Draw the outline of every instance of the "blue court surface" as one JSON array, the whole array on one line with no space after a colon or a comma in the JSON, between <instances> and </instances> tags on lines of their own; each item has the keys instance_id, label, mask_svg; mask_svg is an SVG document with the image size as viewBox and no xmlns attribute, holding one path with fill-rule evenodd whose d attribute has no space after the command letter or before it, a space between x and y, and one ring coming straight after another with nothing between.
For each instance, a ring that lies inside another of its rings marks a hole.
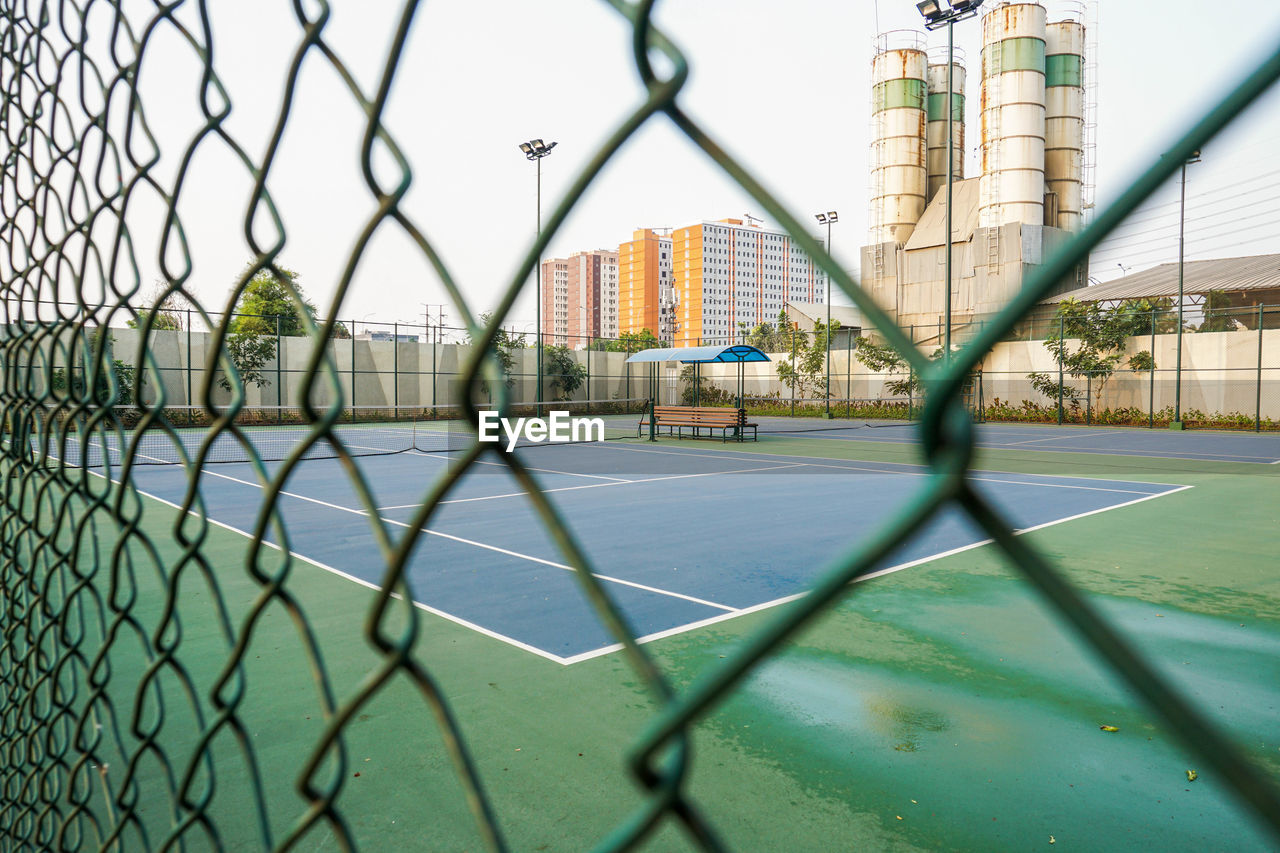
<instances>
[{"instance_id":1,"label":"blue court surface","mask_svg":"<svg viewBox=\"0 0 1280 853\"><path fill-rule=\"evenodd\" d=\"M805 591L834 556L867 536L924 486L924 469L912 465L847 461L736 451L705 442L692 446L607 442L602 444L546 446L519 451L584 547L605 587L623 609L636 636L650 640L788 601ZM413 557L407 578L415 600L424 608L549 659L568 664L617 649L528 500L505 467L487 456L488 462L466 473L431 519ZM295 469L278 504L289 535L289 549L310 562L369 585L381 584L384 562L375 545L368 518L338 461L313 459ZM971 479L1024 531L1166 495L1189 487L1178 485L974 471ZM432 482L453 463L449 455L414 452L360 460L378 501L377 514L400 536ZM238 531L252 531L263 494L248 464L211 465L200 474L204 506L210 519ZM949 511L893 554L878 570L882 574L982 544L986 538L957 511ZM141 492L179 504L189 481L180 465L135 468L132 481Z\"/></svg>"},{"instance_id":2,"label":"blue court surface","mask_svg":"<svg viewBox=\"0 0 1280 853\"><path fill-rule=\"evenodd\" d=\"M976 424L977 444L983 448L1051 452L1064 452L1158 458L1269 464L1280 464L1280 433L1225 432L1192 430L1180 431L1141 428L1002 423ZM795 438L914 444L918 442L918 426L910 423L883 425L855 420L833 420L828 430L816 419L773 418L766 416L750 418L759 423L760 434L797 431Z\"/></svg>"}]
</instances>

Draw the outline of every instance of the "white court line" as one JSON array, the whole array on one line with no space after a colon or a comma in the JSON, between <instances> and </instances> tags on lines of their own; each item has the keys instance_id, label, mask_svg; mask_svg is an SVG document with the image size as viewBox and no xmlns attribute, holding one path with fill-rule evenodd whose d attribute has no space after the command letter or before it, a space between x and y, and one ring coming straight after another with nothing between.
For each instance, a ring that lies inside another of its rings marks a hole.
<instances>
[{"instance_id":1,"label":"white court line","mask_svg":"<svg viewBox=\"0 0 1280 853\"><path fill-rule=\"evenodd\" d=\"M1051 441L1070 440L1076 438L1078 434L1070 435L1059 435L1021 441L1010 441L995 443L994 446L1005 447L1017 446L1042 442ZM1101 432L1096 434L1099 436L1109 436L1121 434L1114 432ZM1083 437L1095 437L1092 435L1086 435ZM999 438L998 434L995 438Z\"/></svg>"},{"instance_id":2,"label":"white court line","mask_svg":"<svg viewBox=\"0 0 1280 853\"><path fill-rule=\"evenodd\" d=\"M604 480L621 483L633 482L629 479L600 475L595 475L576 472L542 468L534 468L526 466L526 470L537 472ZM416 456L438 459L445 461L456 461L455 458L445 453L431 453L414 450L408 452ZM509 467L506 463L477 459L471 464L479 464L495 466L505 468Z\"/></svg>"},{"instance_id":3,"label":"white court line","mask_svg":"<svg viewBox=\"0 0 1280 853\"><path fill-rule=\"evenodd\" d=\"M1263 464L1274 464L1272 456L1255 456L1246 454L1209 453L1193 451L1185 451L1179 456L1169 456L1159 455L1159 451L1151 451L1124 449L1063 447L1052 447L1046 449L1054 451L1060 450L1075 451L1095 455L1129 455L1144 458L1155 458L1190 461L1202 461L1198 457L1202 457L1209 461L1221 460L1242 462L1242 464L1257 464L1246 460L1268 460ZM996 445L992 448L1006 447L1010 445Z\"/></svg>"},{"instance_id":4,"label":"white court line","mask_svg":"<svg viewBox=\"0 0 1280 853\"><path fill-rule=\"evenodd\" d=\"M807 462L802 464L808 467L829 468L840 470L863 471L881 474L926 477L932 473L926 470L917 471L862 467L857 465L832 464L840 460L832 460L826 457L813 457L785 454L762 453L761 456L774 456L784 458L813 459L823 459L827 464ZM972 482L984 482L1008 485L1067 489L1130 494L1150 494L1142 491L1070 484L1008 480L991 477L979 477L969 476L965 479ZM713 458L728 458L738 461L752 461L738 457L726 457L713 451L712 454L654 450L622 446L616 449L631 449L635 452L671 455L706 456ZM1032 475L1009 472L986 472L990 473L1003 473L1012 476L1035 477L1054 477L1058 479L1080 479L1056 475ZM1130 480L1119 480L1114 482L1140 483L1150 485L1166 486L1171 484L1149 483ZM908 463L889 463L896 465L905 465ZM911 466L919 469L924 466Z\"/></svg>"},{"instance_id":5,"label":"white court line","mask_svg":"<svg viewBox=\"0 0 1280 853\"><path fill-rule=\"evenodd\" d=\"M571 572L579 571L568 565L430 529L422 527L422 532L431 535ZM590 573L597 579L669 597L681 599L728 612L736 612L736 608L676 592L598 573ZM299 494L280 490L277 494L368 518L370 513ZM262 490L265 488L260 484L205 469L207 474ZM379 520L402 528L413 529L411 524L379 516Z\"/></svg>"},{"instance_id":6,"label":"white court line","mask_svg":"<svg viewBox=\"0 0 1280 853\"><path fill-rule=\"evenodd\" d=\"M741 609L733 613L721 615L654 633L637 638L636 643L644 644L782 605L799 599L811 593L805 591ZM871 572L855 579L850 583L859 583L898 572L991 544L994 540L987 539ZM1193 488L1188 485L1165 492L1149 495L1119 504L1085 512L1015 531L1013 535L1018 536L1086 517L1133 505ZM613 653L623 649L622 644L616 643L609 646L561 659L564 664L569 665Z\"/></svg>"},{"instance_id":7,"label":"white court line","mask_svg":"<svg viewBox=\"0 0 1280 853\"><path fill-rule=\"evenodd\" d=\"M808 463L789 463L781 465L724 471L676 475L617 482L598 483L538 490L541 494L588 489L648 483L672 480L715 476L729 474L750 473L794 467L803 467ZM439 504L454 504L528 496L527 490L518 492L439 501ZM420 502L408 505L384 506L377 507L378 511L394 510L415 508L421 505Z\"/></svg>"}]
</instances>

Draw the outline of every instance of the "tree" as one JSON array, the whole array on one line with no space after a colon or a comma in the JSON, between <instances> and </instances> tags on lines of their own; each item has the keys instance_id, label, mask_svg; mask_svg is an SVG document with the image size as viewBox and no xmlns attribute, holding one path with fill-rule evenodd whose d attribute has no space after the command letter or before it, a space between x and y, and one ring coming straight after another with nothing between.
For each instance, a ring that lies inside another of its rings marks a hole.
<instances>
[{"instance_id":1,"label":"tree","mask_svg":"<svg viewBox=\"0 0 1280 853\"><path fill-rule=\"evenodd\" d=\"M781 310L775 323L762 323L750 329L746 323L739 322L739 333L747 344L769 353L791 352L793 345L798 346L798 340L793 340L796 335L792 324L785 310Z\"/></svg>"},{"instance_id":2,"label":"tree","mask_svg":"<svg viewBox=\"0 0 1280 853\"><path fill-rule=\"evenodd\" d=\"M517 335L499 327L493 342L493 350L509 386L514 384L515 350L526 348L525 335ZM493 312L485 312L480 315L480 323L482 327L487 327L492 320ZM473 345L474 339L469 330L464 339L464 345L469 346Z\"/></svg>"},{"instance_id":3,"label":"tree","mask_svg":"<svg viewBox=\"0 0 1280 853\"><path fill-rule=\"evenodd\" d=\"M825 323L816 321L812 335L795 333L795 342L785 351L785 358L775 361L778 375L783 384L792 389L803 399L813 399L825 393L825 377L828 331ZM839 330L839 321L833 321L831 331Z\"/></svg>"},{"instance_id":4,"label":"tree","mask_svg":"<svg viewBox=\"0 0 1280 853\"><path fill-rule=\"evenodd\" d=\"M616 339L599 339L592 342L591 348L598 351L636 353L645 349L658 348L663 345L652 331L646 328L639 332L624 332Z\"/></svg>"},{"instance_id":5,"label":"tree","mask_svg":"<svg viewBox=\"0 0 1280 853\"><path fill-rule=\"evenodd\" d=\"M129 319L126 324L130 328L140 328L150 314L151 316L151 330L170 330L177 331L185 328L183 318L190 304L179 291L170 291L163 281L157 280L144 298L145 307L138 311L138 319Z\"/></svg>"},{"instance_id":6,"label":"tree","mask_svg":"<svg viewBox=\"0 0 1280 853\"><path fill-rule=\"evenodd\" d=\"M1231 331L1238 327L1238 322L1230 316L1231 308L1230 298L1224 291L1214 290L1207 293L1204 305L1204 319L1195 331L1202 332L1214 332Z\"/></svg>"},{"instance_id":7,"label":"tree","mask_svg":"<svg viewBox=\"0 0 1280 853\"><path fill-rule=\"evenodd\" d=\"M1119 310L1128 315L1129 336L1175 333L1177 328L1177 314L1173 306L1173 299L1164 297L1129 300L1123 303Z\"/></svg>"},{"instance_id":8,"label":"tree","mask_svg":"<svg viewBox=\"0 0 1280 853\"><path fill-rule=\"evenodd\" d=\"M241 383L250 383L259 388L270 384L270 379L265 370L266 364L276 356L276 338L245 331L237 331L227 334L225 348L228 356L235 366ZM223 371L218 377L218 383L224 390L231 391L233 387L230 377Z\"/></svg>"},{"instance_id":9,"label":"tree","mask_svg":"<svg viewBox=\"0 0 1280 853\"><path fill-rule=\"evenodd\" d=\"M316 306L307 299L298 281L299 273L279 266L284 279L277 278L271 269L260 269L247 284L235 306L229 328L231 332L243 331L263 335L277 335L277 318L279 323L278 334L284 337L304 336L305 332L304 316L314 322L316 315Z\"/></svg>"},{"instance_id":10,"label":"tree","mask_svg":"<svg viewBox=\"0 0 1280 853\"><path fill-rule=\"evenodd\" d=\"M114 336L108 333L105 338L102 364L106 369L98 370L98 363L93 361L93 353L103 336L103 328L98 328L91 332L86 342L86 350L76 349L73 353L73 362L70 368L71 378L68 382L68 370L60 366L51 371L50 390L69 393L76 400L84 399L88 375L94 376L92 400L88 401L98 406L115 405L129 406L134 403L138 376L134 366L114 357ZM112 400L112 387L114 383L117 395Z\"/></svg>"},{"instance_id":11,"label":"tree","mask_svg":"<svg viewBox=\"0 0 1280 853\"><path fill-rule=\"evenodd\" d=\"M885 388L894 396L923 396L923 385L919 376L907 361L889 344L876 344L867 338L859 336L856 340L854 354L857 359L873 371L892 374L906 374L906 376L886 381ZM939 348L929 357L935 362L943 356L943 349Z\"/></svg>"},{"instance_id":12,"label":"tree","mask_svg":"<svg viewBox=\"0 0 1280 853\"><path fill-rule=\"evenodd\" d=\"M577 361L572 351L565 346L543 346L544 373L551 399L565 401L570 399L574 391L581 386L588 372L585 365Z\"/></svg>"},{"instance_id":13,"label":"tree","mask_svg":"<svg viewBox=\"0 0 1280 853\"><path fill-rule=\"evenodd\" d=\"M279 271L286 277L282 280L269 269L259 270L250 280L240 295L228 324L226 351L242 381L262 387L271 383L264 368L276 354L276 336L293 337L306 335L304 317L314 322L316 310L297 281L299 274L280 266ZM217 379L223 390L231 391L233 387L229 376L224 372Z\"/></svg>"},{"instance_id":14,"label":"tree","mask_svg":"<svg viewBox=\"0 0 1280 853\"><path fill-rule=\"evenodd\" d=\"M1100 405L1105 385L1124 358L1125 341L1145 325L1150 329L1150 314L1135 313L1127 306L1104 307L1101 303L1067 299L1060 303L1057 312L1058 326L1042 343L1053 355L1065 374L1077 379L1086 378L1093 382L1095 399ZM1059 383L1057 378L1043 373L1031 373L1029 379L1036 390L1052 399L1076 400L1081 395L1078 391ZM1128 367L1134 371L1155 369L1155 361L1151 353L1145 350L1128 358ZM1071 351L1067 340L1075 340L1075 350Z\"/></svg>"},{"instance_id":15,"label":"tree","mask_svg":"<svg viewBox=\"0 0 1280 853\"><path fill-rule=\"evenodd\" d=\"M687 364L681 370L679 377L681 381L681 405L692 406L696 403L701 406L727 406L736 403L737 398L735 394L714 384L706 377L702 375L696 364Z\"/></svg>"}]
</instances>

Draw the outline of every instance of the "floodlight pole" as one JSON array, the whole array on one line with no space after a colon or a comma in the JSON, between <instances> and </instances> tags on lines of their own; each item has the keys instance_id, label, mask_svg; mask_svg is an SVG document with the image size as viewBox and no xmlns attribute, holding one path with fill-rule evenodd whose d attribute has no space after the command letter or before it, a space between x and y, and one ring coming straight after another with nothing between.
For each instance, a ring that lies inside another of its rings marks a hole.
<instances>
[{"instance_id":1,"label":"floodlight pole","mask_svg":"<svg viewBox=\"0 0 1280 853\"><path fill-rule=\"evenodd\" d=\"M824 419L832 419L830 407L830 381L831 369L830 356L831 320L831 294L830 275L829 272L826 276L826 330L825 334L826 368L825 403ZM814 214L819 224L825 224L827 229L827 238L826 247L828 255L831 255L831 227L838 219L838 213L834 211L828 211L824 213Z\"/></svg>"},{"instance_id":2,"label":"floodlight pole","mask_svg":"<svg viewBox=\"0 0 1280 853\"><path fill-rule=\"evenodd\" d=\"M1199 151L1195 151L1190 160L1184 161L1181 166L1178 268L1178 303L1176 345L1175 388L1175 414L1171 429L1182 429L1181 412L1181 376L1182 354L1184 282L1184 260L1185 192L1186 168L1188 164L1199 162Z\"/></svg>"},{"instance_id":3,"label":"floodlight pole","mask_svg":"<svg viewBox=\"0 0 1280 853\"><path fill-rule=\"evenodd\" d=\"M541 315L541 302L543 283L543 272L541 254L539 250L536 271L536 285L535 289L536 299L536 333L535 337L536 345L536 371L535 386L536 416L541 416L541 403L543 399L543 349ZM541 180L541 156L536 156L535 160L536 168L536 237L540 242L541 222L540 186Z\"/></svg>"},{"instance_id":4,"label":"floodlight pole","mask_svg":"<svg viewBox=\"0 0 1280 853\"><path fill-rule=\"evenodd\" d=\"M947 18L948 50L946 72L947 77L946 112L946 201L945 224L945 297L944 306L945 322L944 345L944 364L949 366L951 358L952 299L952 252L953 168L953 99L954 43L953 30L954 18Z\"/></svg>"},{"instance_id":5,"label":"floodlight pole","mask_svg":"<svg viewBox=\"0 0 1280 853\"><path fill-rule=\"evenodd\" d=\"M535 315L536 369L535 392L536 414L540 416L543 397L543 348L541 318L542 277L543 275L541 253L539 251L536 268L536 283L535 292L536 296ZM536 205L537 239L540 240L541 230L541 206L540 195L541 173L541 159L549 154L558 143L543 144L543 140L539 138L519 145L520 150L525 154L527 159L536 162Z\"/></svg>"},{"instance_id":6,"label":"floodlight pole","mask_svg":"<svg viewBox=\"0 0 1280 853\"><path fill-rule=\"evenodd\" d=\"M826 361L825 414L827 419L831 419L830 402L830 381L831 367L830 356L831 320L831 297L830 274L825 274L826 282L826 291L825 298L826 306L825 355ZM832 256L831 228L834 218L828 216L827 227L827 242L826 247L828 254Z\"/></svg>"},{"instance_id":7,"label":"floodlight pole","mask_svg":"<svg viewBox=\"0 0 1280 853\"><path fill-rule=\"evenodd\" d=\"M975 16L983 0L950 0L948 10L944 11L940 2L917 2L917 8L925 18L925 29L932 31L946 24L948 44L946 71L947 79L946 102L946 182L945 241L944 356L944 364L950 365L951 355L952 303L952 227L954 164L953 114L954 58L954 22Z\"/></svg>"}]
</instances>

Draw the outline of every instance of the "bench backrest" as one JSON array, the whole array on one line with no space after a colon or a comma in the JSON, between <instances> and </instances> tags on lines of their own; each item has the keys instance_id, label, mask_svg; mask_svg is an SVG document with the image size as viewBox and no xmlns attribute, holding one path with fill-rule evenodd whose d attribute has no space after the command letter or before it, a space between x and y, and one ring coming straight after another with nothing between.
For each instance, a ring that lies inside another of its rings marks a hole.
<instances>
[{"instance_id":1,"label":"bench backrest","mask_svg":"<svg viewBox=\"0 0 1280 853\"><path fill-rule=\"evenodd\" d=\"M654 416L656 423L671 422L698 423L710 425L722 425L735 426L746 423L745 409L716 407L668 406L654 406Z\"/></svg>"}]
</instances>

